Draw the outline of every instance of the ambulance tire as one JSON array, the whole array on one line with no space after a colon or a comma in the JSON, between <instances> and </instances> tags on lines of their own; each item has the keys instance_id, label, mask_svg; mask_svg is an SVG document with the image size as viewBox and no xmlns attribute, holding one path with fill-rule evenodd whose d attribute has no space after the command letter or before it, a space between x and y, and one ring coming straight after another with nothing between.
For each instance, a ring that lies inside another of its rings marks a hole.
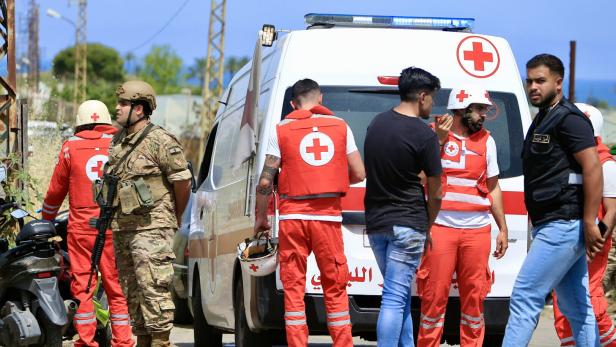
<instances>
[{"instance_id":1,"label":"ambulance tire","mask_svg":"<svg viewBox=\"0 0 616 347\"><path fill-rule=\"evenodd\" d=\"M236 280L237 282L235 286L234 310L235 316L235 347L272 347L272 340L269 332L254 332L250 330L245 313L244 307L243 284L241 272Z\"/></svg>"},{"instance_id":2,"label":"ambulance tire","mask_svg":"<svg viewBox=\"0 0 616 347\"><path fill-rule=\"evenodd\" d=\"M204 315L202 307L200 283L198 270L195 274L193 282L193 295L191 298L191 303L194 316L194 322L193 326L194 336L194 345L199 346L222 347L222 333L213 327L209 325Z\"/></svg>"},{"instance_id":3,"label":"ambulance tire","mask_svg":"<svg viewBox=\"0 0 616 347\"><path fill-rule=\"evenodd\" d=\"M504 337L504 333L502 334L489 334L485 335L483 345L485 347L498 347L502 346L503 341Z\"/></svg>"}]
</instances>

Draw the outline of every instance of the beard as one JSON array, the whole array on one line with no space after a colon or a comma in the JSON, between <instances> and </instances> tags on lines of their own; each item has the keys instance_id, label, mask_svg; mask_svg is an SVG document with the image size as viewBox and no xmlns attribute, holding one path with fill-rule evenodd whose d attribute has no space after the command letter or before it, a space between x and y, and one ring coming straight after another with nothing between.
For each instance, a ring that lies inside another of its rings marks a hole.
<instances>
[{"instance_id":1,"label":"beard","mask_svg":"<svg viewBox=\"0 0 616 347\"><path fill-rule=\"evenodd\" d=\"M462 117L462 122L467 128L471 134L473 134L479 131L483 128L483 123L484 121L481 117L477 120L473 120L471 114L472 113L464 113Z\"/></svg>"},{"instance_id":2,"label":"beard","mask_svg":"<svg viewBox=\"0 0 616 347\"><path fill-rule=\"evenodd\" d=\"M531 100L532 105L540 109L546 108L550 106L554 103L557 94L556 90L553 90L544 97L537 102L533 103Z\"/></svg>"}]
</instances>

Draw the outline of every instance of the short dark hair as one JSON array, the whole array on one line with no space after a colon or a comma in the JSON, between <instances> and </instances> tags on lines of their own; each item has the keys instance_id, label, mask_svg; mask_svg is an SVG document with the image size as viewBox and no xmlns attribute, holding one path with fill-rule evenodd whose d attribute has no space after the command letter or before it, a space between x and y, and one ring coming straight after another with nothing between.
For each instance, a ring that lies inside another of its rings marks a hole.
<instances>
[{"instance_id":1,"label":"short dark hair","mask_svg":"<svg viewBox=\"0 0 616 347\"><path fill-rule=\"evenodd\" d=\"M413 102L417 101L420 93L423 92L433 93L440 89L440 81L437 77L426 71L420 68L410 67L403 70L400 75L398 83L399 93L401 100L407 102Z\"/></svg>"},{"instance_id":2,"label":"short dark hair","mask_svg":"<svg viewBox=\"0 0 616 347\"><path fill-rule=\"evenodd\" d=\"M529 60L526 64L526 68L529 69L536 68L540 66L545 66L549 69L551 73L554 73L560 77L564 77L564 66L561 60L557 57L551 54L538 54Z\"/></svg>"},{"instance_id":3,"label":"short dark hair","mask_svg":"<svg viewBox=\"0 0 616 347\"><path fill-rule=\"evenodd\" d=\"M141 100L136 100L138 101L133 101L133 104L136 105L140 105L143 107L143 111L144 115L148 117L152 114L152 110L148 102Z\"/></svg>"},{"instance_id":4,"label":"short dark hair","mask_svg":"<svg viewBox=\"0 0 616 347\"><path fill-rule=\"evenodd\" d=\"M306 98L310 94L315 92L319 92L321 91L320 87L317 82L311 79L306 78L298 81L293 85L292 90L292 94L291 96L293 101L299 104L301 104L302 99Z\"/></svg>"}]
</instances>

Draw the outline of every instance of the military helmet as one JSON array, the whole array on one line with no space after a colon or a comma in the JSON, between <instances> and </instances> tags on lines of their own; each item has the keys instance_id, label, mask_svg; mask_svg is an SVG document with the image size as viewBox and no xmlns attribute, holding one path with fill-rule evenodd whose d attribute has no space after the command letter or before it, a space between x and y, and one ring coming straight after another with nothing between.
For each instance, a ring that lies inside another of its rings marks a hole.
<instances>
[{"instance_id":1,"label":"military helmet","mask_svg":"<svg viewBox=\"0 0 616 347\"><path fill-rule=\"evenodd\" d=\"M123 100L132 101L130 102L139 101L145 101L149 106L152 111L156 108L156 95L154 90L151 85L143 81L134 80L132 81L126 81L116 89L116 94L119 100Z\"/></svg>"},{"instance_id":2,"label":"military helmet","mask_svg":"<svg viewBox=\"0 0 616 347\"><path fill-rule=\"evenodd\" d=\"M87 124L112 124L110 114L106 105L102 102L98 100L87 100L78 106L78 111L76 117L76 126L79 126Z\"/></svg>"}]
</instances>

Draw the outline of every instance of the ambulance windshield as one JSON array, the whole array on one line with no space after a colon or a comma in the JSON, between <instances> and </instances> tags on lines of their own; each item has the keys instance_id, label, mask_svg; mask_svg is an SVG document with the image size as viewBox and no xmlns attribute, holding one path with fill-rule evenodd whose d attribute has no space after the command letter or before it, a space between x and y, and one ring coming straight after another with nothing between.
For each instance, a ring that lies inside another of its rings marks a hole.
<instances>
[{"instance_id":1,"label":"ambulance windshield","mask_svg":"<svg viewBox=\"0 0 616 347\"><path fill-rule=\"evenodd\" d=\"M349 125L352 130L359 150L363 159L363 148L367 128L374 117L379 113L395 107L399 102L398 89L339 87L322 86L323 98L323 104L333 111L335 115L344 119ZM495 105L490 110L484 125L490 132L496 143L500 174L500 178L514 177L522 175L522 168L520 155L524 137L518 102L514 94L509 93L488 91ZM448 113L446 106L450 89L441 89L434 98L433 115L440 115ZM290 88L285 92L285 100L282 113L283 117L291 111L289 104L290 96ZM432 117L426 121L433 122Z\"/></svg>"}]
</instances>

